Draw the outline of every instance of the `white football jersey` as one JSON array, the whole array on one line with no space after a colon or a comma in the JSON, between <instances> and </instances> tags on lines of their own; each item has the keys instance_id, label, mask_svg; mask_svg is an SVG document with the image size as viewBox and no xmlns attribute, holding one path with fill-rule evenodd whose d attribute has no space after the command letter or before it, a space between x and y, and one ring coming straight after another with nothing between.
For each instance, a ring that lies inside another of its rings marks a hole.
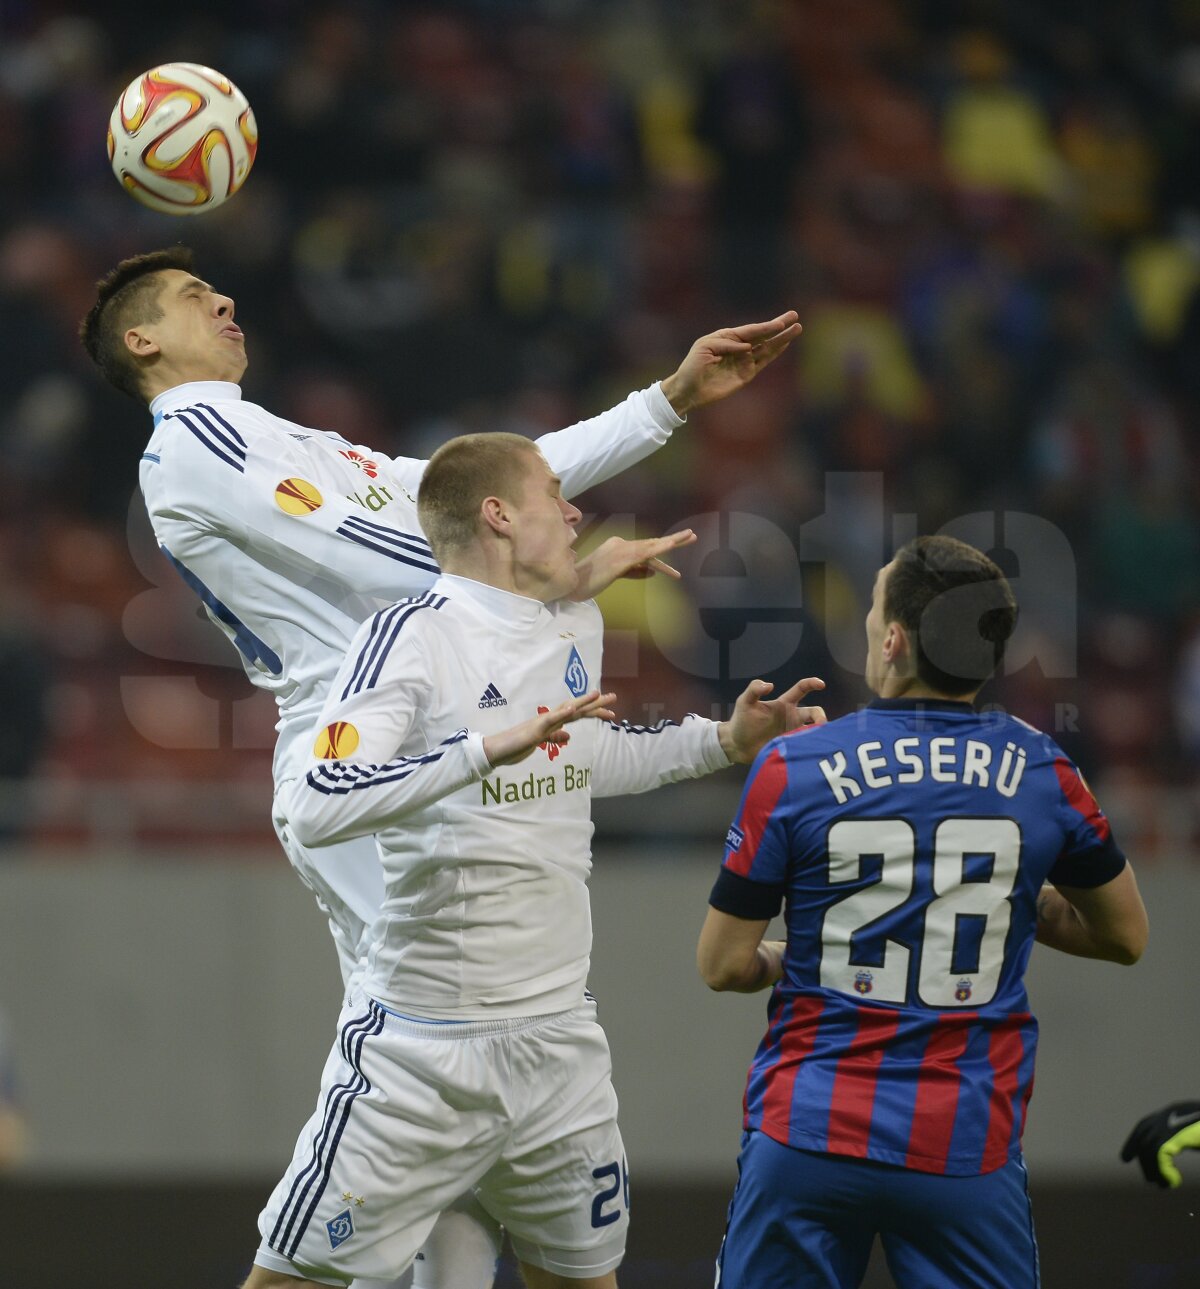
<instances>
[{"instance_id":1,"label":"white football jersey","mask_svg":"<svg viewBox=\"0 0 1200 1289\"><path fill-rule=\"evenodd\" d=\"M585 720L569 725L567 746L544 744L519 763L492 769L484 753L482 739L600 686L603 624L595 603L542 602L448 574L419 597L400 602L362 624L329 691L306 772L283 789L289 823L304 844L315 847L374 832L382 856L386 893L368 955L364 987L371 996L412 1016L462 1020L538 1015L568 1009L582 1002L590 958L591 797L638 792L728 766L714 723L695 716L650 727Z\"/></svg>"},{"instance_id":2,"label":"white football jersey","mask_svg":"<svg viewBox=\"0 0 1200 1289\"><path fill-rule=\"evenodd\" d=\"M308 738L332 678L358 625L383 606L426 590L440 572L417 520L416 495L426 462L408 458L392 458L331 433L294 424L242 399L239 386L223 382L192 382L161 393L150 405L156 426L141 462L140 483L156 538L164 553L202 600L211 618L236 645L249 680L274 694L280 713L274 771L277 784L295 775L308 757ZM572 496L638 462L663 444L681 422L656 383L603 414L536 440L567 496Z\"/></svg>"}]
</instances>

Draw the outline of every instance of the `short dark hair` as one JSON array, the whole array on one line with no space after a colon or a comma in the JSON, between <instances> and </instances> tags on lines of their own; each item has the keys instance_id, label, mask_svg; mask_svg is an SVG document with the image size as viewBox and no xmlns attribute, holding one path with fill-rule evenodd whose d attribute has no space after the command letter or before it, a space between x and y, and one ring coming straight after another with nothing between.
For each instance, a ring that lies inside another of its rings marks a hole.
<instances>
[{"instance_id":1,"label":"short dark hair","mask_svg":"<svg viewBox=\"0 0 1200 1289\"><path fill-rule=\"evenodd\" d=\"M476 536L481 502L490 495L519 503L530 458L542 459L535 442L520 435L506 432L485 432L454 437L436 450L425 468L418 494L418 519L439 563L444 563L446 557L470 545Z\"/></svg>"},{"instance_id":2,"label":"short dark hair","mask_svg":"<svg viewBox=\"0 0 1200 1289\"><path fill-rule=\"evenodd\" d=\"M190 248L180 245L125 259L97 284L97 300L81 323L79 332L84 348L108 381L118 389L141 402L144 398L141 369L124 344L124 335L129 328L144 322L153 322L162 317L154 275L167 270L193 271L193 255Z\"/></svg>"},{"instance_id":3,"label":"short dark hair","mask_svg":"<svg viewBox=\"0 0 1200 1289\"><path fill-rule=\"evenodd\" d=\"M1010 584L999 567L983 552L953 537L919 537L897 552L884 589L883 610L885 622L897 622L906 629L913 643L917 678L930 689L955 696L974 692L998 668L1016 624L1018 610Z\"/></svg>"}]
</instances>

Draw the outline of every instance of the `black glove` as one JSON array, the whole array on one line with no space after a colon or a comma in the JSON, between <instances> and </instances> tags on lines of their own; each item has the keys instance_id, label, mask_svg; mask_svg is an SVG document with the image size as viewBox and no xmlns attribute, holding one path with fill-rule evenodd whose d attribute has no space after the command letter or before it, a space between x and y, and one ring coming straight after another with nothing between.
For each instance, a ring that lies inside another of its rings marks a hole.
<instances>
[{"instance_id":1,"label":"black glove","mask_svg":"<svg viewBox=\"0 0 1200 1289\"><path fill-rule=\"evenodd\" d=\"M1121 1159L1127 1163L1137 1157L1146 1180L1164 1189L1181 1185L1182 1178L1174 1163L1174 1157L1184 1148L1200 1149L1200 1101L1181 1101L1169 1105L1141 1119L1130 1133L1121 1150Z\"/></svg>"}]
</instances>

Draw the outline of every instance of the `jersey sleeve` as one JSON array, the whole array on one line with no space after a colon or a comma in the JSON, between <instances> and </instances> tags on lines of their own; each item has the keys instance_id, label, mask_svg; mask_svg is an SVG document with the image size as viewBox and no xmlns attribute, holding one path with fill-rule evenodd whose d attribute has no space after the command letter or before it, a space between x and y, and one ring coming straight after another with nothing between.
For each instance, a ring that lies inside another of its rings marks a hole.
<instances>
[{"instance_id":1,"label":"jersey sleeve","mask_svg":"<svg viewBox=\"0 0 1200 1289\"><path fill-rule=\"evenodd\" d=\"M782 808L786 804L788 780L787 764L778 746L772 742L760 752L748 778L737 814L727 834L721 870L709 898L710 905L719 911L750 920L769 919L780 912L786 887L790 846Z\"/></svg>"},{"instance_id":2,"label":"jersey sleeve","mask_svg":"<svg viewBox=\"0 0 1200 1289\"><path fill-rule=\"evenodd\" d=\"M670 782L702 776L731 764L720 747L716 723L694 715L688 715L682 723L663 720L652 726L604 722L598 731L592 765L592 796L603 797L640 793Z\"/></svg>"},{"instance_id":3,"label":"jersey sleeve","mask_svg":"<svg viewBox=\"0 0 1200 1289\"><path fill-rule=\"evenodd\" d=\"M346 445L347 448L364 458L385 465L390 479L399 484L415 497L418 491L422 478L429 461L424 459L396 456L390 456L369 445L355 444L336 431L320 431L326 436Z\"/></svg>"},{"instance_id":4,"label":"jersey sleeve","mask_svg":"<svg viewBox=\"0 0 1200 1289\"><path fill-rule=\"evenodd\" d=\"M1076 766L1059 752L1052 763L1060 789L1059 811L1065 835L1064 846L1048 876L1053 884L1087 888L1098 887L1117 877L1126 865L1126 858L1112 836L1109 822Z\"/></svg>"},{"instance_id":5,"label":"jersey sleeve","mask_svg":"<svg viewBox=\"0 0 1200 1289\"><path fill-rule=\"evenodd\" d=\"M481 733L458 729L430 746L412 749L411 732L419 714L430 707L436 681L430 661L431 648L415 618L422 609L436 610L438 597L429 595L401 603L367 621L359 630L332 685L316 729L308 770L288 785L284 806L291 829L303 845L319 846L377 832L490 773Z\"/></svg>"},{"instance_id":6,"label":"jersey sleeve","mask_svg":"<svg viewBox=\"0 0 1200 1289\"><path fill-rule=\"evenodd\" d=\"M554 473L560 478L564 497L573 497L637 464L666 443L675 429L684 423L657 384L630 394L622 403L594 417L539 437L536 442ZM413 458L389 457L375 449L343 442L357 451L387 465L392 476L415 495L428 462Z\"/></svg>"},{"instance_id":7,"label":"jersey sleeve","mask_svg":"<svg viewBox=\"0 0 1200 1289\"><path fill-rule=\"evenodd\" d=\"M440 571L424 536L372 523L351 500L306 481L304 458L287 456L289 449L268 432L239 423L220 413L189 409L173 415L178 429L144 473L146 499L158 538L175 560L190 566L188 545L198 536L215 535L229 540L300 585L308 579L335 580L349 594L393 600L413 592L415 583L429 585ZM192 570L202 578L213 570Z\"/></svg>"},{"instance_id":8,"label":"jersey sleeve","mask_svg":"<svg viewBox=\"0 0 1200 1289\"><path fill-rule=\"evenodd\" d=\"M640 462L666 443L675 427L683 424L657 383L644 390L633 392L620 404L599 415L540 437L536 442L554 473L560 478L563 496L570 498Z\"/></svg>"}]
</instances>

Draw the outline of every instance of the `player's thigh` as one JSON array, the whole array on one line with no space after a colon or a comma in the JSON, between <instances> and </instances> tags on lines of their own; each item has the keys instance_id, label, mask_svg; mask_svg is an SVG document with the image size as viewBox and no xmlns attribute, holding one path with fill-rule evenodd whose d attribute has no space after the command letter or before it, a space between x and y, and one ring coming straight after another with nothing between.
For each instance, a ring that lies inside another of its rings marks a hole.
<instances>
[{"instance_id":1,"label":"player's thigh","mask_svg":"<svg viewBox=\"0 0 1200 1289\"><path fill-rule=\"evenodd\" d=\"M268 1271L261 1267L253 1266L249 1277L241 1285L240 1289L320 1289L316 1282L309 1280L302 1280Z\"/></svg>"},{"instance_id":2,"label":"player's thigh","mask_svg":"<svg viewBox=\"0 0 1200 1289\"><path fill-rule=\"evenodd\" d=\"M1019 1158L988 1174L970 1177L954 1177L906 1172L895 1177L881 1208L881 1236L890 1269L899 1289L1035 1289L1040 1283L1037 1249L1023 1161Z\"/></svg>"},{"instance_id":3,"label":"player's thigh","mask_svg":"<svg viewBox=\"0 0 1200 1289\"><path fill-rule=\"evenodd\" d=\"M437 1028L409 1025L360 997L343 1008L338 1039L326 1065L316 1110L300 1134L291 1164L259 1217L263 1242L254 1261L266 1269L319 1280L386 1279L399 1275L409 1265L442 1210L450 1206L497 1157L508 1134L507 1116L496 1111L494 1047L467 1041L420 1037L414 1032Z\"/></svg>"},{"instance_id":4,"label":"player's thigh","mask_svg":"<svg viewBox=\"0 0 1200 1289\"><path fill-rule=\"evenodd\" d=\"M520 1270L526 1289L617 1289L616 1271L609 1272L602 1276L580 1279L563 1277L528 1264L520 1263Z\"/></svg>"},{"instance_id":5,"label":"player's thigh","mask_svg":"<svg viewBox=\"0 0 1200 1289\"><path fill-rule=\"evenodd\" d=\"M461 1197L438 1217L436 1224L417 1255L413 1267L412 1289L492 1289L503 1244L503 1228L482 1206L472 1192Z\"/></svg>"},{"instance_id":6,"label":"player's thigh","mask_svg":"<svg viewBox=\"0 0 1200 1289\"><path fill-rule=\"evenodd\" d=\"M512 1135L501 1157L479 1183L479 1200L505 1227L518 1260L548 1274L586 1283L612 1272L623 1257L629 1221L629 1179L624 1147L616 1119L617 1105L607 1041L595 1019L594 1004L587 1005L523 1034L513 1048L513 1085L521 1089Z\"/></svg>"},{"instance_id":7,"label":"player's thigh","mask_svg":"<svg viewBox=\"0 0 1200 1289\"><path fill-rule=\"evenodd\" d=\"M872 1217L872 1172L855 1161L787 1147L758 1131L745 1133L738 1163L738 1180L729 1208L725 1237L718 1256L717 1284L723 1289L790 1289L801 1284L807 1289L856 1289L865 1275L874 1233Z\"/></svg>"}]
</instances>

